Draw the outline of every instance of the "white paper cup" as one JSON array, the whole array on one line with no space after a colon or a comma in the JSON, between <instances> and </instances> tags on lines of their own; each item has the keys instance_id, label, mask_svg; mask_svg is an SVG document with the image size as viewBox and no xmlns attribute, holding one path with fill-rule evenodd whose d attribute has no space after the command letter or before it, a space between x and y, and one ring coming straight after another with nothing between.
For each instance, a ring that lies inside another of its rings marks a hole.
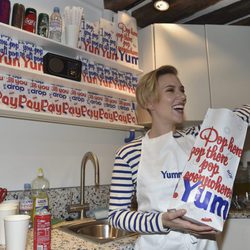
<instances>
[{"instance_id":1,"label":"white paper cup","mask_svg":"<svg viewBox=\"0 0 250 250\"><path fill-rule=\"evenodd\" d=\"M11 204L2 204L1 202L0 207L0 245L5 245L5 236L4 223L4 219L6 216L13 215L17 213L17 209L15 205Z\"/></svg>"},{"instance_id":2,"label":"white paper cup","mask_svg":"<svg viewBox=\"0 0 250 250\"><path fill-rule=\"evenodd\" d=\"M20 205L19 200L12 199L14 200L6 200L1 203L1 205L12 205L16 206L17 210L17 213L19 213L19 203Z\"/></svg>"},{"instance_id":3,"label":"white paper cup","mask_svg":"<svg viewBox=\"0 0 250 250\"><path fill-rule=\"evenodd\" d=\"M77 25L65 25L65 41L66 45L76 48L77 46L78 39L79 35L79 26Z\"/></svg>"},{"instance_id":4,"label":"white paper cup","mask_svg":"<svg viewBox=\"0 0 250 250\"><path fill-rule=\"evenodd\" d=\"M5 236L6 246L6 250L24 250L26 249L26 245L30 216L28 215L22 215L18 214L20 215L10 215L4 218Z\"/></svg>"}]
</instances>

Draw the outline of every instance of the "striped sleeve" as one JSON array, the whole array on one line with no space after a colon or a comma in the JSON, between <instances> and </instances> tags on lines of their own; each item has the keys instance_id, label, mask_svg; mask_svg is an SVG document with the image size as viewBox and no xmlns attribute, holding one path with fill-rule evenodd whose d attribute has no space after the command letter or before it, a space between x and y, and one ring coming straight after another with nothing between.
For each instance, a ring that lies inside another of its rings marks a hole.
<instances>
[{"instance_id":1,"label":"striped sleeve","mask_svg":"<svg viewBox=\"0 0 250 250\"><path fill-rule=\"evenodd\" d=\"M168 232L168 229L163 228L162 223L162 213L153 211L147 212L135 211L131 210L131 204L132 198L136 191L137 172L141 154L141 139L132 142L128 144L122 148L117 152L114 165L110 190L109 213L109 221L113 227L124 229L124 230L142 233L151 233Z\"/></svg>"},{"instance_id":2,"label":"striped sleeve","mask_svg":"<svg viewBox=\"0 0 250 250\"><path fill-rule=\"evenodd\" d=\"M245 104L247 105L244 105L241 107L234 110L233 112L241 118L250 125L250 106L249 104Z\"/></svg>"},{"instance_id":3,"label":"striped sleeve","mask_svg":"<svg viewBox=\"0 0 250 250\"><path fill-rule=\"evenodd\" d=\"M250 124L250 105L248 104L246 104L239 108L234 109L233 112L243 120L248 123L249 126ZM177 131L174 135L175 139L176 138L183 136L183 134L188 135L190 135L196 138L199 133L200 129L200 125L197 126L195 126L184 129L181 131Z\"/></svg>"}]
</instances>

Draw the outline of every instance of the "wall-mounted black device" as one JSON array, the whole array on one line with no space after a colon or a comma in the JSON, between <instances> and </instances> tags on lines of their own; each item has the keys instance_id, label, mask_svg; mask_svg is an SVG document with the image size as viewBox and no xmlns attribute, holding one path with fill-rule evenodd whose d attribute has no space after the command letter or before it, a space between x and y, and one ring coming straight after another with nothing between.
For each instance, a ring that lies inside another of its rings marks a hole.
<instances>
[{"instance_id":1,"label":"wall-mounted black device","mask_svg":"<svg viewBox=\"0 0 250 250\"><path fill-rule=\"evenodd\" d=\"M81 81L82 63L81 61L55 54L51 53L47 53L43 58L43 69L44 73L45 73L65 78L77 81Z\"/></svg>"}]
</instances>

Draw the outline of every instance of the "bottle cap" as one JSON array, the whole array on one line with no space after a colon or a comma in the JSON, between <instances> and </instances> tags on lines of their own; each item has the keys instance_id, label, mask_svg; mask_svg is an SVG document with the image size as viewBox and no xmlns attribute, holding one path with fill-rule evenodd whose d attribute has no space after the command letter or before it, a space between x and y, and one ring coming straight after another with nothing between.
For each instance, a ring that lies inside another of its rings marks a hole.
<instances>
[{"instance_id":1,"label":"bottle cap","mask_svg":"<svg viewBox=\"0 0 250 250\"><path fill-rule=\"evenodd\" d=\"M54 7L54 12L56 12L60 13L60 8L58 7Z\"/></svg>"},{"instance_id":2,"label":"bottle cap","mask_svg":"<svg viewBox=\"0 0 250 250\"><path fill-rule=\"evenodd\" d=\"M40 167L37 171L37 173L39 177L44 176L43 169L41 168Z\"/></svg>"},{"instance_id":3,"label":"bottle cap","mask_svg":"<svg viewBox=\"0 0 250 250\"><path fill-rule=\"evenodd\" d=\"M31 7L25 9L27 10L24 12L28 13L29 12L36 13L36 10L33 8L29 8Z\"/></svg>"},{"instance_id":4,"label":"bottle cap","mask_svg":"<svg viewBox=\"0 0 250 250\"><path fill-rule=\"evenodd\" d=\"M24 185L24 189L27 190L31 189L31 184L29 183L25 183Z\"/></svg>"}]
</instances>

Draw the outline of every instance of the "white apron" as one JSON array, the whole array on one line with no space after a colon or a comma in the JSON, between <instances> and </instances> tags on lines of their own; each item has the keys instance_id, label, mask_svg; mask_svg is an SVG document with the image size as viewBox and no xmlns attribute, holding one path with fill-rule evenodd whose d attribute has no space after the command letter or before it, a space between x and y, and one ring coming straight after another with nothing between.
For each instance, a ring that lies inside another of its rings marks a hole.
<instances>
[{"instance_id":1,"label":"white apron","mask_svg":"<svg viewBox=\"0 0 250 250\"><path fill-rule=\"evenodd\" d=\"M137 182L137 191L138 211L157 211L164 212L169 209L169 199L171 199L173 193L176 185L188 159L189 153L194 143L194 139L186 137L178 139L178 143L174 138L172 132L169 133L156 138L149 139L147 133L142 142L141 159L138 167ZM188 234L171 231L166 234L149 234L140 236L136 243L135 250L174 250L195 249L199 250L208 249L217 249L215 241L199 240L195 237Z\"/></svg>"}]
</instances>

